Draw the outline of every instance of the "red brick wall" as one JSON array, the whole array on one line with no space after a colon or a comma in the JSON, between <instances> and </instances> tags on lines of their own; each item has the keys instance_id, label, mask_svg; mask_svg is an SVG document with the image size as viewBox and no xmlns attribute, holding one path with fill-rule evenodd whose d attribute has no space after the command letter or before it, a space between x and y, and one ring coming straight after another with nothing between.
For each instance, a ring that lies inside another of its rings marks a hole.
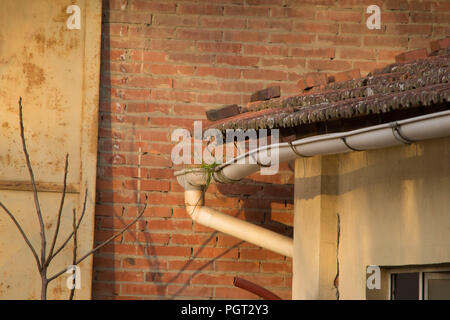
<instances>
[{"instance_id":1,"label":"red brick wall","mask_svg":"<svg viewBox=\"0 0 450 320\"><path fill-rule=\"evenodd\" d=\"M193 120L204 119L205 110L225 104L246 104L252 92L273 85L280 85L284 96L297 93L296 82L303 73L314 71L336 72L360 67L362 74L393 61L395 55L406 50L427 47L431 39L440 38L450 34L450 1L362 0L254 0L174 1L104 0L99 143L95 242L101 241L133 219L138 210L137 199L148 197L148 207L141 222L98 253L94 259L93 297L98 299L111 298L133 299L174 298L256 298L251 294L233 287L232 280L237 275L257 283L286 298L291 296L291 260L193 223L183 208L183 191L174 179L170 153L173 145L170 141L171 130L182 127L191 128ZM211 186L206 198L207 205L288 235L292 234L293 183L292 172L285 164L277 176L253 176L244 183L231 186ZM382 30L367 30L365 8L373 3L382 7Z\"/></svg>"}]
</instances>

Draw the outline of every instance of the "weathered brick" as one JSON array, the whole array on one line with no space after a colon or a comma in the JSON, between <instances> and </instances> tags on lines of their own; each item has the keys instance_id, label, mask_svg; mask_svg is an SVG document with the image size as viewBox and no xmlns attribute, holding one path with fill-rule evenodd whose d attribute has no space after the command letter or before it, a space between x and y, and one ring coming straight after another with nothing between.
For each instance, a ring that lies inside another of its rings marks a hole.
<instances>
[{"instance_id":1,"label":"weathered brick","mask_svg":"<svg viewBox=\"0 0 450 320\"><path fill-rule=\"evenodd\" d=\"M160 285L145 283L147 284L122 284L121 288L121 292L126 295L130 294L137 295L149 295L164 296L166 291L166 287L162 285Z\"/></svg>"},{"instance_id":2,"label":"weathered brick","mask_svg":"<svg viewBox=\"0 0 450 320\"><path fill-rule=\"evenodd\" d=\"M194 284L208 284L228 285L232 285L233 283L234 276L230 275L214 274L198 274L193 277L191 281Z\"/></svg>"},{"instance_id":3,"label":"weathered brick","mask_svg":"<svg viewBox=\"0 0 450 320\"><path fill-rule=\"evenodd\" d=\"M361 43L361 39L358 35L358 37L354 36L328 35L318 35L318 42L320 43L332 45L343 46L359 47Z\"/></svg>"},{"instance_id":4,"label":"weathered brick","mask_svg":"<svg viewBox=\"0 0 450 320\"><path fill-rule=\"evenodd\" d=\"M242 31L241 31L225 31L224 34L224 40L228 41L243 42L263 42L267 40L268 36L269 35L265 32Z\"/></svg>"},{"instance_id":5,"label":"weathered brick","mask_svg":"<svg viewBox=\"0 0 450 320\"><path fill-rule=\"evenodd\" d=\"M230 18L226 16L225 17L213 16L208 16L206 17L201 17L200 20L200 25L206 27L212 28L231 29L245 29L246 25L246 19L244 18Z\"/></svg>"},{"instance_id":6,"label":"weathered brick","mask_svg":"<svg viewBox=\"0 0 450 320\"><path fill-rule=\"evenodd\" d=\"M313 42L315 38L315 36L314 35L306 34L300 34L284 33L282 34L271 34L270 37L270 41L276 43L299 44L308 44Z\"/></svg>"},{"instance_id":7,"label":"weathered brick","mask_svg":"<svg viewBox=\"0 0 450 320\"><path fill-rule=\"evenodd\" d=\"M276 8L271 8L270 13L271 17L281 17L294 18L308 20L313 20L315 19L316 11L312 9L308 8L282 7L274 7Z\"/></svg>"},{"instance_id":8,"label":"weathered brick","mask_svg":"<svg viewBox=\"0 0 450 320\"><path fill-rule=\"evenodd\" d=\"M385 5L386 9L391 10L406 10L409 8L408 1L406 0L387 0L385 3Z\"/></svg>"},{"instance_id":9,"label":"weathered brick","mask_svg":"<svg viewBox=\"0 0 450 320\"><path fill-rule=\"evenodd\" d=\"M156 14L153 19L153 24L157 26L192 26L190 27L199 25L198 24L198 18L195 16L184 16L172 14Z\"/></svg>"},{"instance_id":10,"label":"weathered brick","mask_svg":"<svg viewBox=\"0 0 450 320\"><path fill-rule=\"evenodd\" d=\"M191 66L181 66L166 64L153 64L149 65L144 65L144 70L149 73L157 75L193 75L195 71L195 67Z\"/></svg>"},{"instance_id":11,"label":"weathered brick","mask_svg":"<svg viewBox=\"0 0 450 320\"><path fill-rule=\"evenodd\" d=\"M245 54L252 55L258 55L279 56L287 56L288 52L288 48L284 47L285 46L269 45L244 45L243 48Z\"/></svg>"},{"instance_id":12,"label":"weathered brick","mask_svg":"<svg viewBox=\"0 0 450 320\"><path fill-rule=\"evenodd\" d=\"M269 100L273 98L280 97L281 93L280 92L280 87L278 86L275 86L260 90L252 94L250 100L251 102L256 101L260 101Z\"/></svg>"},{"instance_id":13,"label":"weathered brick","mask_svg":"<svg viewBox=\"0 0 450 320\"><path fill-rule=\"evenodd\" d=\"M236 115L240 113L240 107L236 104L232 104L234 105L229 105L221 107L216 109L208 110L206 114L207 119L211 121L215 121L226 118Z\"/></svg>"},{"instance_id":14,"label":"weathered brick","mask_svg":"<svg viewBox=\"0 0 450 320\"><path fill-rule=\"evenodd\" d=\"M243 70L243 77L246 79L254 79L273 80L286 80L287 76L286 72L282 71L263 69L255 69L253 70Z\"/></svg>"},{"instance_id":15,"label":"weathered brick","mask_svg":"<svg viewBox=\"0 0 450 320\"><path fill-rule=\"evenodd\" d=\"M333 48L292 48L290 53L292 56L296 56L312 58L334 58L335 56L335 49Z\"/></svg>"},{"instance_id":16,"label":"weathered brick","mask_svg":"<svg viewBox=\"0 0 450 320\"><path fill-rule=\"evenodd\" d=\"M193 286L173 285L169 285L168 288L168 295L172 296L181 297L209 297L212 295L213 289L212 287L201 286Z\"/></svg>"},{"instance_id":17,"label":"weathered brick","mask_svg":"<svg viewBox=\"0 0 450 320\"><path fill-rule=\"evenodd\" d=\"M224 13L223 11L224 16L268 16L269 14L269 8L267 7L257 7L229 6L225 6L224 9Z\"/></svg>"},{"instance_id":18,"label":"weathered brick","mask_svg":"<svg viewBox=\"0 0 450 320\"><path fill-rule=\"evenodd\" d=\"M177 38L179 39L186 40L186 39L198 41L199 40L220 40L222 37L222 31L194 29L196 30L190 29L178 29L177 32Z\"/></svg>"},{"instance_id":19,"label":"weathered brick","mask_svg":"<svg viewBox=\"0 0 450 320\"><path fill-rule=\"evenodd\" d=\"M383 23L404 23L404 24L408 23L410 18L408 17L410 16L408 12L384 12L382 13L383 19Z\"/></svg>"},{"instance_id":20,"label":"weathered brick","mask_svg":"<svg viewBox=\"0 0 450 320\"><path fill-rule=\"evenodd\" d=\"M302 32L309 32L317 34L325 33L336 34L338 33L339 25L336 23L311 22L305 22L301 21L299 22L294 22L293 29Z\"/></svg>"},{"instance_id":21,"label":"weathered brick","mask_svg":"<svg viewBox=\"0 0 450 320\"><path fill-rule=\"evenodd\" d=\"M176 4L174 3L168 3L151 1L139 0L132 0L131 5L131 10L136 11L148 11L153 13L156 12L167 12L174 13L176 9Z\"/></svg>"},{"instance_id":22,"label":"weathered brick","mask_svg":"<svg viewBox=\"0 0 450 320\"><path fill-rule=\"evenodd\" d=\"M221 78L240 78L241 71L237 69L220 68L214 67L198 67L197 70L197 75L202 76L209 76Z\"/></svg>"},{"instance_id":23,"label":"weathered brick","mask_svg":"<svg viewBox=\"0 0 450 320\"><path fill-rule=\"evenodd\" d=\"M297 85L300 90L304 90L310 88L323 85L326 85L328 82L327 74L325 73L308 73L304 75L298 80Z\"/></svg>"},{"instance_id":24,"label":"weathered brick","mask_svg":"<svg viewBox=\"0 0 450 320\"><path fill-rule=\"evenodd\" d=\"M215 264L215 270L220 271L224 271L243 272L258 272L259 270L259 263L257 262L232 261L231 261L216 261Z\"/></svg>"},{"instance_id":25,"label":"weathered brick","mask_svg":"<svg viewBox=\"0 0 450 320\"><path fill-rule=\"evenodd\" d=\"M234 56L217 56L216 58L216 62L220 64L226 64L236 66L254 66L258 64L259 58L257 57Z\"/></svg>"},{"instance_id":26,"label":"weathered brick","mask_svg":"<svg viewBox=\"0 0 450 320\"><path fill-rule=\"evenodd\" d=\"M362 16L360 12L338 11L332 10L334 11L321 11L317 12L316 19L317 20L335 21L356 22L361 22L362 20Z\"/></svg>"},{"instance_id":27,"label":"weathered brick","mask_svg":"<svg viewBox=\"0 0 450 320\"><path fill-rule=\"evenodd\" d=\"M359 69L353 69L351 70L345 71L337 73L330 75L330 77L328 77L332 79L332 82L337 82L346 81L350 80L357 79L361 78L361 74Z\"/></svg>"},{"instance_id":28,"label":"weathered brick","mask_svg":"<svg viewBox=\"0 0 450 320\"><path fill-rule=\"evenodd\" d=\"M198 42L197 45L198 50L202 52L226 53L237 53L241 51L242 45L237 43L230 43L210 42Z\"/></svg>"},{"instance_id":29,"label":"weathered brick","mask_svg":"<svg viewBox=\"0 0 450 320\"><path fill-rule=\"evenodd\" d=\"M217 287L215 291L215 298L220 299L256 299L259 297L258 296L254 294L239 288L234 287L228 288L221 287Z\"/></svg>"},{"instance_id":30,"label":"weathered brick","mask_svg":"<svg viewBox=\"0 0 450 320\"><path fill-rule=\"evenodd\" d=\"M304 58L283 57L285 58L262 58L261 61L261 65L265 67L278 67L291 69L296 68L304 68L306 63L306 59Z\"/></svg>"},{"instance_id":31,"label":"weathered brick","mask_svg":"<svg viewBox=\"0 0 450 320\"><path fill-rule=\"evenodd\" d=\"M396 56L395 59L397 63L404 63L414 61L419 59L423 59L428 57L428 54L426 49L419 49L417 50L416 50L405 52Z\"/></svg>"},{"instance_id":32,"label":"weathered brick","mask_svg":"<svg viewBox=\"0 0 450 320\"><path fill-rule=\"evenodd\" d=\"M402 24L389 24L387 27L387 33L393 35L410 35L408 36L417 35L427 36L431 35L433 30L432 25L423 25L417 24L419 25L413 24L414 25Z\"/></svg>"},{"instance_id":33,"label":"weathered brick","mask_svg":"<svg viewBox=\"0 0 450 320\"><path fill-rule=\"evenodd\" d=\"M183 15L187 14L204 15L221 15L222 13L222 7L220 6L211 5L203 4L186 4L182 3L178 5L177 9L177 13Z\"/></svg>"},{"instance_id":34,"label":"weathered brick","mask_svg":"<svg viewBox=\"0 0 450 320\"><path fill-rule=\"evenodd\" d=\"M448 37L446 38L437 40L430 42L430 47L432 52L436 51L450 47L450 37Z\"/></svg>"},{"instance_id":35,"label":"weathered brick","mask_svg":"<svg viewBox=\"0 0 450 320\"><path fill-rule=\"evenodd\" d=\"M272 31L273 30L279 30L290 31L292 28L292 21L280 21L276 20L260 19L249 19L247 25L249 29L255 29L262 30L267 29Z\"/></svg>"}]
</instances>

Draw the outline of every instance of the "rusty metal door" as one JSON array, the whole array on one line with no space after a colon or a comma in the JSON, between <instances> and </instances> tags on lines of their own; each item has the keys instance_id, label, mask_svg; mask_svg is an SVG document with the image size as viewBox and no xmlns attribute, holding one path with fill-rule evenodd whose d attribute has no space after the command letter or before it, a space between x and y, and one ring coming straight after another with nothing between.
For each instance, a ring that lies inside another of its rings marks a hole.
<instances>
[{"instance_id":1,"label":"rusty metal door","mask_svg":"<svg viewBox=\"0 0 450 320\"><path fill-rule=\"evenodd\" d=\"M95 191L97 151L99 78L100 66L101 0L0 0L0 200L14 213L36 249L40 253L40 240L39 225L35 210L31 185L20 140L18 99L22 96L25 134L39 192L39 198L43 212L48 245L54 234L58 208L63 186L65 155L69 153L68 189L57 247L65 240L72 230L72 208L81 211L85 190L87 189L87 210L78 235L78 252L82 254L89 251L93 244ZM34 258L17 229L5 213L0 208L0 299L39 299L41 282ZM81 263L81 289L76 290L75 299L89 299L91 295L92 257ZM48 299L67 299L70 293L66 285L68 276L64 274L49 285ZM72 240L52 263L48 273L52 274L70 265L72 261Z\"/></svg>"}]
</instances>

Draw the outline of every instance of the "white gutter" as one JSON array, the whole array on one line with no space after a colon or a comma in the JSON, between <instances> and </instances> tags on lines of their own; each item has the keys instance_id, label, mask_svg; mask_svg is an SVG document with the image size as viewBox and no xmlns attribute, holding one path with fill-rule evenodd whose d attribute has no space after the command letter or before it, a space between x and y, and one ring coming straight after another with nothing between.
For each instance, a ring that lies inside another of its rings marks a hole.
<instances>
[{"instance_id":1,"label":"white gutter","mask_svg":"<svg viewBox=\"0 0 450 320\"><path fill-rule=\"evenodd\" d=\"M223 164L216 168L213 177L215 181L225 183L236 182L255 172L259 171L260 167L253 159L260 159L259 152L266 154L268 149L279 152L279 163L293 160L299 157L308 157L318 155L334 154L382 148L411 143L423 140L450 136L450 111L444 111L384 124L341 133L327 134L300 139L290 143L279 143L259 148L251 151ZM275 252L291 257L293 249L292 239L245 221L219 212L203 206L204 202L202 190L207 183L207 172L202 169L193 169L175 172L178 181L185 189L185 200L187 211L193 220L212 228Z\"/></svg>"}]
</instances>

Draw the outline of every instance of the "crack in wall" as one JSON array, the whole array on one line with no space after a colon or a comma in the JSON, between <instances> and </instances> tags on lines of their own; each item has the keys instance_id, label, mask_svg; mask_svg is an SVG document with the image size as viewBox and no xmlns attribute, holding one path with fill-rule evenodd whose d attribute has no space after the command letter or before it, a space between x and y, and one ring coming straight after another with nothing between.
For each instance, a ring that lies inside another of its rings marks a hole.
<instances>
[{"instance_id":1,"label":"crack in wall","mask_svg":"<svg viewBox=\"0 0 450 320\"><path fill-rule=\"evenodd\" d=\"M333 285L336 290L336 300L339 300L340 298L339 285L339 257L340 237L340 216L338 212L337 215L337 238L336 257L336 269L337 267L336 275L333 282Z\"/></svg>"}]
</instances>

